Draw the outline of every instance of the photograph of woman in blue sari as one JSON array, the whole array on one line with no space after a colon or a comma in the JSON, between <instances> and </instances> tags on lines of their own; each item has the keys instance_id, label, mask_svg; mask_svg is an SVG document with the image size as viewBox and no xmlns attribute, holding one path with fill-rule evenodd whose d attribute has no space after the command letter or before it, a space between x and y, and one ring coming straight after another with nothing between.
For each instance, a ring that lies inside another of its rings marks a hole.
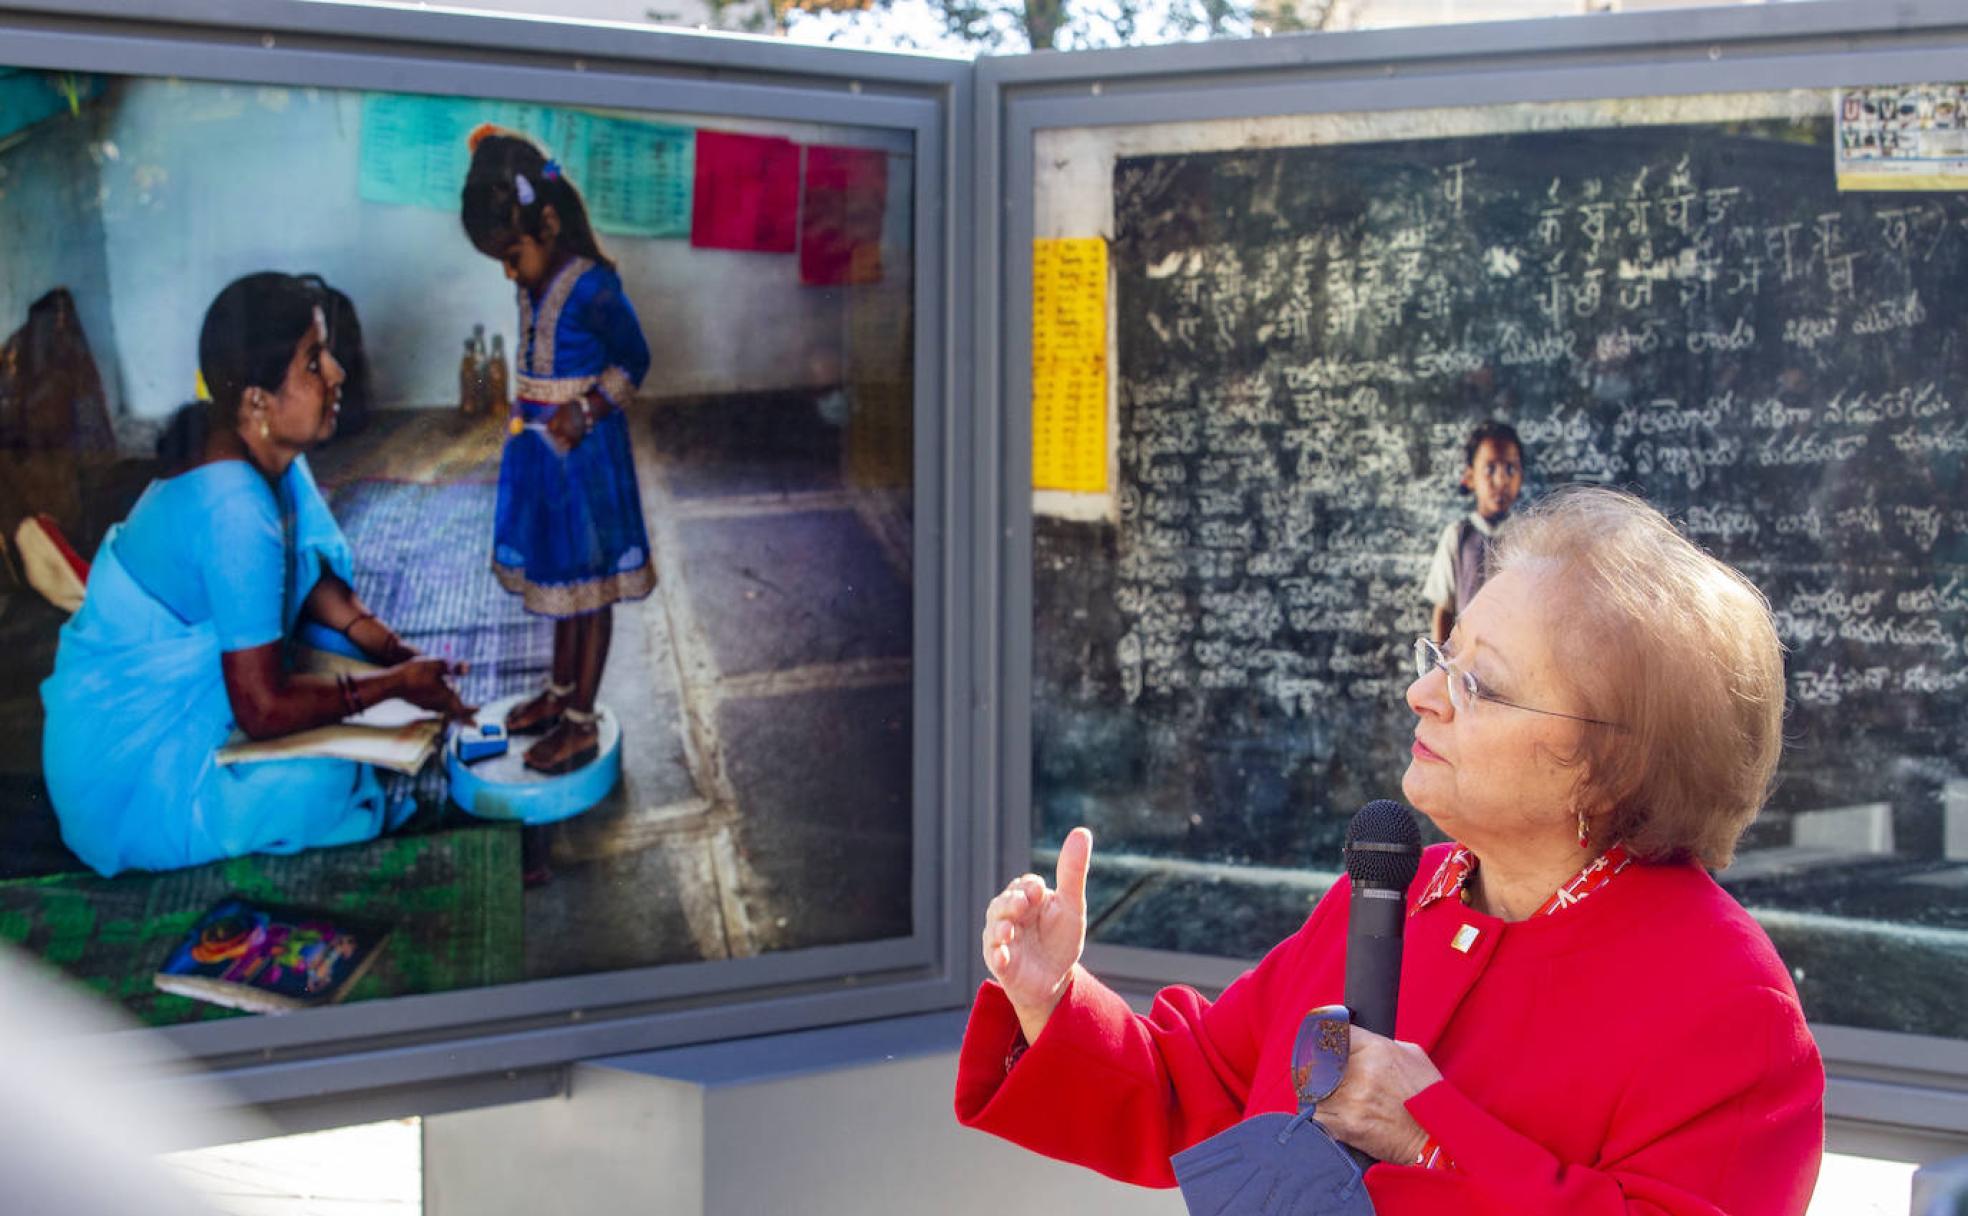
<instances>
[{"instance_id":1,"label":"photograph of woman in blue sari","mask_svg":"<svg viewBox=\"0 0 1968 1216\"><path fill-rule=\"evenodd\" d=\"M124 521L109 532L94 562L82 607L61 631L54 672L41 687L47 717L43 748L46 780L66 845L96 872L176 869L226 857L359 842L397 826L414 806L407 796L392 805L373 768L344 760L308 758L226 766L214 758L235 728L257 740L333 723L392 697L459 719L471 715L448 680L462 669L407 647L352 591L352 553L315 483L303 453L334 434L343 370L333 355L321 291L293 275L262 273L235 280L214 299L201 328L198 362L212 402L191 416L190 468L152 483ZM384 669L361 677L299 674L288 669L285 642L304 621L335 631Z\"/></svg>"}]
</instances>

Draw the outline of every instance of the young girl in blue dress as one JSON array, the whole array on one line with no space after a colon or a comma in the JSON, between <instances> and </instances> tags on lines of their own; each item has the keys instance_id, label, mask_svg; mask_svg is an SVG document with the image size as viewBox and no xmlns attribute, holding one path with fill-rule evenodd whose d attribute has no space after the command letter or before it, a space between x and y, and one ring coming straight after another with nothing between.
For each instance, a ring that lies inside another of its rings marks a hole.
<instances>
[{"instance_id":1,"label":"young girl in blue dress","mask_svg":"<svg viewBox=\"0 0 1968 1216\"><path fill-rule=\"evenodd\" d=\"M624 411L652 361L638 319L613 265L598 246L580 193L540 148L521 136L488 126L472 133L472 160L462 194L462 223L475 249L499 261L518 288L519 321L512 411L502 459L494 532L493 572L506 589L521 596L527 611L555 619L552 671L548 686L510 712L505 725L514 734L546 732L525 754L527 766L550 774L571 771L596 757L599 745L594 706L609 648L614 602L646 598L657 582L644 524Z\"/></svg>"}]
</instances>

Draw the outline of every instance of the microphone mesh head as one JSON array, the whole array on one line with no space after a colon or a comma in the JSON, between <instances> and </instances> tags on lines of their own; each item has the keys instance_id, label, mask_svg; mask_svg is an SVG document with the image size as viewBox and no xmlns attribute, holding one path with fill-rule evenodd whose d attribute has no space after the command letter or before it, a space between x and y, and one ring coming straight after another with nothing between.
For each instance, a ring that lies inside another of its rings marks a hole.
<instances>
[{"instance_id":1,"label":"microphone mesh head","mask_svg":"<svg viewBox=\"0 0 1968 1216\"><path fill-rule=\"evenodd\" d=\"M1384 799L1370 802L1359 810L1350 821L1345 838L1345 866L1354 886L1404 891L1413 880L1419 865L1420 832L1411 812L1400 803ZM1362 848L1356 845L1380 846Z\"/></svg>"}]
</instances>

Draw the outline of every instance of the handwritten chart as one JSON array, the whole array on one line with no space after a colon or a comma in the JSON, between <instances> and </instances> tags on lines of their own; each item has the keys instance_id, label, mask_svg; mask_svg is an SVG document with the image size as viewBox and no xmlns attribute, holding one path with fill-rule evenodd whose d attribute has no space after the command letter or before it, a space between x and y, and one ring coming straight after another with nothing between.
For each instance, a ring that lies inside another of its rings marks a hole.
<instances>
[{"instance_id":1,"label":"handwritten chart","mask_svg":"<svg viewBox=\"0 0 1968 1216\"><path fill-rule=\"evenodd\" d=\"M358 194L364 201L456 211L471 155L466 139L475 127L488 122L521 133L551 148L555 146L559 115L543 106L465 98L373 93L363 97Z\"/></svg>"},{"instance_id":2,"label":"handwritten chart","mask_svg":"<svg viewBox=\"0 0 1968 1216\"><path fill-rule=\"evenodd\" d=\"M617 235L684 238L690 231L695 129L518 103L477 99L376 93L364 96L358 191L364 201L455 211L470 162L469 135L479 124L490 123L528 137L560 161L569 179L580 188L596 230Z\"/></svg>"},{"instance_id":3,"label":"handwritten chart","mask_svg":"<svg viewBox=\"0 0 1968 1216\"><path fill-rule=\"evenodd\" d=\"M694 128L583 114L570 114L567 171L583 192L594 227L605 233L650 237L687 238L690 232L694 171Z\"/></svg>"}]
</instances>

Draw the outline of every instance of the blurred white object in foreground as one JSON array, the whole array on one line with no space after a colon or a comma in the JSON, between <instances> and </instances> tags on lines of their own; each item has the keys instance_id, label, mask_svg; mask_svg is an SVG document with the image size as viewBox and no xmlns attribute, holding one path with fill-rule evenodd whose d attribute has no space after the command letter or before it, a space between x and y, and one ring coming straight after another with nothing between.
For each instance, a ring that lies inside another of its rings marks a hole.
<instances>
[{"instance_id":1,"label":"blurred white object in foreground","mask_svg":"<svg viewBox=\"0 0 1968 1216\"><path fill-rule=\"evenodd\" d=\"M172 1148L265 1136L265 1126L228 1110L224 1093L154 1035L135 1032L134 1024L93 995L68 984L41 965L0 942L0 1171L8 1216L210 1216L212 1209L192 1196L155 1156Z\"/></svg>"}]
</instances>

